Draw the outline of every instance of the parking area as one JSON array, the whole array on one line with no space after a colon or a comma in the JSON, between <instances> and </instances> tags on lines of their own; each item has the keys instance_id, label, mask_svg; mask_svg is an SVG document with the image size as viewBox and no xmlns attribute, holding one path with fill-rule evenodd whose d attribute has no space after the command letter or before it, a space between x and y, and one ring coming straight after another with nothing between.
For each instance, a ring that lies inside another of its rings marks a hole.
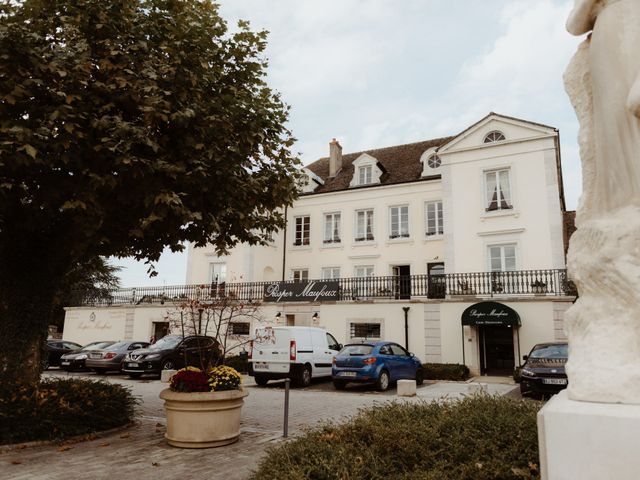
<instances>
[{"instance_id":1,"label":"parking area","mask_svg":"<svg viewBox=\"0 0 640 480\"><path fill-rule=\"evenodd\" d=\"M128 386L141 401L136 424L122 431L86 441L64 445L48 445L0 452L0 477L19 480L46 479L74 479L120 477L130 477L139 480L163 478L204 478L245 479L257 465L267 448L282 442L284 391L284 381L271 382L265 387L257 387L250 377L244 377L243 385L250 391L243 408L240 441L228 446L204 451L170 448L164 440L165 423L164 408L158 393L167 386L154 377L133 380L121 375L101 376L89 373L65 373L53 369L44 374L48 376L79 376L101 381L116 382ZM339 392L334 390L330 381L314 381L310 387L290 390L290 407L289 432L293 437L304 428L325 421L336 421L355 414L360 408L394 400L413 402L460 397L481 388L492 394L509 394L516 386L512 384L448 382L427 383L418 389L418 397L398 398L394 389L379 393L372 387L356 385Z\"/></svg>"}]
</instances>

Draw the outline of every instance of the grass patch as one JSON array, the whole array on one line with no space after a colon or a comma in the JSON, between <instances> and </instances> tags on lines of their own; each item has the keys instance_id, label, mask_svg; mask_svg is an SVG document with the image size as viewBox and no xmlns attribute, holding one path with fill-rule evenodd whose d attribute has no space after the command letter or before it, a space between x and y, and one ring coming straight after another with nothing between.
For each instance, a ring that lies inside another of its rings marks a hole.
<instances>
[{"instance_id":1,"label":"grass patch","mask_svg":"<svg viewBox=\"0 0 640 480\"><path fill-rule=\"evenodd\" d=\"M255 480L271 479L288 480L308 479L389 480L471 480L539 479L536 415L543 403L483 395L475 395L462 400L437 403L390 403L362 410L358 415L341 424L325 424L284 445L271 450L251 477Z\"/></svg>"},{"instance_id":2,"label":"grass patch","mask_svg":"<svg viewBox=\"0 0 640 480\"><path fill-rule=\"evenodd\" d=\"M42 440L61 440L72 436L88 434L126 425L132 421L137 401L128 389L120 385L80 379L44 379L35 387L6 385L0 386L0 444L6 444Z\"/></svg>"}]
</instances>

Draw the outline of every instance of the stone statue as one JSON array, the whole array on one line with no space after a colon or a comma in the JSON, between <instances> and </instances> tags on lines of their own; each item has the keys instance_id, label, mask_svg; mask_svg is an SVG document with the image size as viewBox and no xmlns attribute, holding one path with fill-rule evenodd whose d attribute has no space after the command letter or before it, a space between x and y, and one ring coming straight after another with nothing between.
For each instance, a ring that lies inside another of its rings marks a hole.
<instances>
[{"instance_id":1,"label":"stone statue","mask_svg":"<svg viewBox=\"0 0 640 480\"><path fill-rule=\"evenodd\" d=\"M590 34L580 46L565 73L565 85L580 122L579 144L583 168L583 193L578 210L576 222L578 229L571 240L568 258L569 274L578 286L579 298L566 315L565 323L570 345L570 357L567 367L569 378L568 396L574 400L640 404L640 0L575 0L575 5L567 23L567 29L574 35Z\"/></svg>"}]
</instances>

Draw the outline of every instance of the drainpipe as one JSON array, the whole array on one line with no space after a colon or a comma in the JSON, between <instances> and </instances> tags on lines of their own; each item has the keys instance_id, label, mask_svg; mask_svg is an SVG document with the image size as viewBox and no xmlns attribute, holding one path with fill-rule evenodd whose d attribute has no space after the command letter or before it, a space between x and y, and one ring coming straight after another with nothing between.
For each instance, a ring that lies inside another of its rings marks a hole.
<instances>
[{"instance_id":1,"label":"drainpipe","mask_svg":"<svg viewBox=\"0 0 640 480\"><path fill-rule=\"evenodd\" d=\"M409 351L409 347L408 324L408 312L411 308L407 306L408 307L403 307L405 324L405 347L407 351Z\"/></svg>"},{"instance_id":2,"label":"drainpipe","mask_svg":"<svg viewBox=\"0 0 640 480\"><path fill-rule=\"evenodd\" d=\"M285 205L284 215L285 219L284 231L283 240L283 246L282 269L282 282L286 281L285 280L286 253L287 245L287 211L288 207Z\"/></svg>"}]
</instances>

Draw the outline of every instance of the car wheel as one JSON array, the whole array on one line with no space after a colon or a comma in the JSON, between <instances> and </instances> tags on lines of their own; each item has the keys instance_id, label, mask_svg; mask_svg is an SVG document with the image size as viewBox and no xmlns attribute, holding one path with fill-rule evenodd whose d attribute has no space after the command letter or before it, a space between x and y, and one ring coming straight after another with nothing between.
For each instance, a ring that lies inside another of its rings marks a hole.
<instances>
[{"instance_id":1,"label":"car wheel","mask_svg":"<svg viewBox=\"0 0 640 480\"><path fill-rule=\"evenodd\" d=\"M345 390L346 386L346 382L337 380L334 380L333 383L334 388L337 390Z\"/></svg>"},{"instance_id":2,"label":"car wheel","mask_svg":"<svg viewBox=\"0 0 640 480\"><path fill-rule=\"evenodd\" d=\"M260 386L266 386L268 382L268 378L267 378L263 376L254 376L254 379L257 385Z\"/></svg>"},{"instance_id":3,"label":"car wheel","mask_svg":"<svg viewBox=\"0 0 640 480\"><path fill-rule=\"evenodd\" d=\"M310 365L305 365L299 375L296 381L297 386L302 387L308 387L311 383L312 375L312 371Z\"/></svg>"},{"instance_id":4,"label":"car wheel","mask_svg":"<svg viewBox=\"0 0 640 480\"><path fill-rule=\"evenodd\" d=\"M386 370L382 370L376 382L376 387L378 391L385 391L389 388L390 380L389 374Z\"/></svg>"},{"instance_id":5,"label":"car wheel","mask_svg":"<svg viewBox=\"0 0 640 480\"><path fill-rule=\"evenodd\" d=\"M142 374L140 373L129 373L128 376L132 379L138 379L140 378Z\"/></svg>"},{"instance_id":6,"label":"car wheel","mask_svg":"<svg viewBox=\"0 0 640 480\"><path fill-rule=\"evenodd\" d=\"M161 367L162 370L174 370L176 366L174 361L171 359L167 359L162 362Z\"/></svg>"},{"instance_id":7,"label":"car wheel","mask_svg":"<svg viewBox=\"0 0 640 480\"><path fill-rule=\"evenodd\" d=\"M415 376L416 385L422 385L424 382L424 373L422 369L423 368L418 368L416 372L416 378Z\"/></svg>"}]
</instances>

